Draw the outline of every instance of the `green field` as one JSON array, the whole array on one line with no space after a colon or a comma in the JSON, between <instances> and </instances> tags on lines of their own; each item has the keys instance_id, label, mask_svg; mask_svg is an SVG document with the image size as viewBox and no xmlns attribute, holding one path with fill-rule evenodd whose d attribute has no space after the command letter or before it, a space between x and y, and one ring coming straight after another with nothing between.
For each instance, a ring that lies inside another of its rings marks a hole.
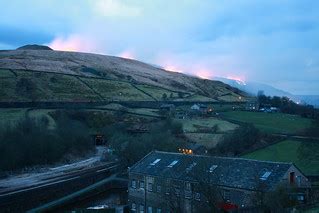
<instances>
[{"instance_id":1,"label":"green field","mask_svg":"<svg viewBox=\"0 0 319 213\"><path fill-rule=\"evenodd\" d=\"M14 71L17 73L17 77L5 70L0 70L1 73L0 78L1 83L0 86L0 100L3 101L48 101L65 101L69 100L73 101L86 100L99 100L100 98L89 88L75 77L66 75L59 75L52 73L44 73L21 71Z\"/></svg>"},{"instance_id":2,"label":"green field","mask_svg":"<svg viewBox=\"0 0 319 213\"><path fill-rule=\"evenodd\" d=\"M211 128L215 126L216 124L218 127L218 132L226 132L232 130L234 130L238 125L231 123L227 121L222 120L215 118L197 118L195 119L179 119L178 121L182 123L183 125L183 130L186 132L195 132L202 127L207 128Z\"/></svg>"},{"instance_id":3,"label":"green field","mask_svg":"<svg viewBox=\"0 0 319 213\"><path fill-rule=\"evenodd\" d=\"M5 109L0 109L0 124L4 124L17 122L19 120L24 116L27 110L26 108L21 108L23 109L17 108L12 108L8 109L4 108Z\"/></svg>"},{"instance_id":4,"label":"green field","mask_svg":"<svg viewBox=\"0 0 319 213\"><path fill-rule=\"evenodd\" d=\"M113 80L98 79L80 78L84 81L92 88L97 92L102 95L104 99L110 100L131 101L152 100L151 97L150 97L132 86L130 83L117 81Z\"/></svg>"},{"instance_id":5,"label":"green field","mask_svg":"<svg viewBox=\"0 0 319 213\"><path fill-rule=\"evenodd\" d=\"M319 143L312 143L312 146L315 146L312 153L308 153L307 157L306 155L301 155L298 151L302 143L307 143L304 145L310 145L310 142L304 142L293 140L286 140L267 147L242 156L244 158L254 159L261 160L266 160L280 162L292 162L296 165L306 174L319 174L319 159L316 158L316 152L319 148Z\"/></svg>"},{"instance_id":6,"label":"green field","mask_svg":"<svg viewBox=\"0 0 319 213\"><path fill-rule=\"evenodd\" d=\"M311 126L313 120L309 119L303 118L297 115L292 115L280 113L267 113L257 112L235 111L229 111L222 114L225 118L242 122L252 123L258 128L263 131L270 133L280 133L293 134L297 134L306 128Z\"/></svg>"},{"instance_id":7,"label":"green field","mask_svg":"<svg viewBox=\"0 0 319 213\"><path fill-rule=\"evenodd\" d=\"M201 133L185 133L185 136L190 140L194 142L204 146L209 149L213 148L222 140L223 136L223 134L219 134Z\"/></svg>"},{"instance_id":8,"label":"green field","mask_svg":"<svg viewBox=\"0 0 319 213\"><path fill-rule=\"evenodd\" d=\"M103 106L103 108L113 110L122 110L126 111L130 113L135 113L143 115L158 116L159 116L158 111L159 110L147 108L129 108L122 106L124 105L113 103Z\"/></svg>"}]
</instances>

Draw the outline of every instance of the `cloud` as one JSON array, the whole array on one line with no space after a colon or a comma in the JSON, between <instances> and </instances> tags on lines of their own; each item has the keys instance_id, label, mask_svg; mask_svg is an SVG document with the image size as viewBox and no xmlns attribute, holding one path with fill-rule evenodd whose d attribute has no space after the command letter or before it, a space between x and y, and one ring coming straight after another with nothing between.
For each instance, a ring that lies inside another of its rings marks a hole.
<instances>
[{"instance_id":1,"label":"cloud","mask_svg":"<svg viewBox=\"0 0 319 213\"><path fill-rule=\"evenodd\" d=\"M316 87L319 92L319 86L308 86L305 82L315 81L319 83L318 61L319 55L319 14L317 10L319 2L315 1L283 0L284 1L270 0L261 2L253 0L230 0L226 2L215 0L204 0L199 3L195 0L180 1L144 0L71 0L67 1L57 0L30 0L25 2L18 0L2 1L4 9L0 15L0 44L15 47L22 41L33 43L49 43L53 48L67 50L80 51L118 55L160 65L170 70L207 78L218 76L237 78L271 84L293 93L297 93L304 83L304 91L312 92ZM18 30L2 34L5 25ZM294 87L296 81L301 80L298 86Z\"/></svg>"},{"instance_id":2,"label":"cloud","mask_svg":"<svg viewBox=\"0 0 319 213\"><path fill-rule=\"evenodd\" d=\"M82 36L80 35L72 34L66 37L60 36L58 36L51 41L48 45L49 46L53 49L55 50L68 51L89 52L95 52L97 51L96 46L90 39Z\"/></svg>"},{"instance_id":3,"label":"cloud","mask_svg":"<svg viewBox=\"0 0 319 213\"><path fill-rule=\"evenodd\" d=\"M123 58L130 59L135 59L135 57L133 51L129 50L125 50L125 51L119 54L118 56Z\"/></svg>"},{"instance_id":4,"label":"cloud","mask_svg":"<svg viewBox=\"0 0 319 213\"><path fill-rule=\"evenodd\" d=\"M97 0L93 1L93 8L99 15L109 17L132 17L141 15L141 9L137 7L131 6L127 4L120 0Z\"/></svg>"}]
</instances>

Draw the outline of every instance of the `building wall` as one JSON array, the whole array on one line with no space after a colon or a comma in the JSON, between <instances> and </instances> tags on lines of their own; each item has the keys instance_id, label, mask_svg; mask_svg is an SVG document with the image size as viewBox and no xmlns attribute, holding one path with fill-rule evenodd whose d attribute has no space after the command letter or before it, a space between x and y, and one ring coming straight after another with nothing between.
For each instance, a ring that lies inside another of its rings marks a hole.
<instances>
[{"instance_id":1,"label":"building wall","mask_svg":"<svg viewBox=\"0 0 319 213\"><path fill-rule=\"evenodd\" d=\"M283 179L283 183L287 185L287 186L291 186L301 188L309 188L311 187L311 183L295 166L291 166L285 175ZM290 175L293 171L294 175L294 180L291 184L290 179Z\"/></svg>"},{"instance_id":2,"label":"building wall","mask_svg":"<svg viewBox=\"0 0 319 213\"><path fill-rule=\"evenodd\" d=\"M134 205L137 212L148 212L150 206L152 208L152 212L174 212L178 211L187 212L202 212L208 209L206 195L202 193L198 183L185 182L185 181L169 179L164 179L157 177L130 173L129 176L130 181L129 186L129 202L130 208ZM228 188L218 189L218 196L221 202L228 200L232 203L236 204L240 207L253 205L251 199L254 195L251 191Z\"/></svg>"},{"instance_id":3,"label":"building wall","mask_svg":"<svg viewBox=\"0 0 319 213\"><path fill-rule=\"evenodd\" d=\"M175 212L179 211L184 212L202 212L208 209L207 200L201 190L202 190L198 183L182 181L183 180L167 179L163 179L159 177L140 174L129 173L129 199L130 209L134 204L136 212L148 212L152 210L151 212ZM229 202L238 206L239 208L244 207L251 207L256 205L256 191L223 187L217 189L216 193L220 203ZM282 182L288 186L293 186L299 188L309 188L311 184L307 179L296 167L292 166L283 178ZM290 173L294 171L294 183L290 183Z\"/></svg>"}]
</instances>

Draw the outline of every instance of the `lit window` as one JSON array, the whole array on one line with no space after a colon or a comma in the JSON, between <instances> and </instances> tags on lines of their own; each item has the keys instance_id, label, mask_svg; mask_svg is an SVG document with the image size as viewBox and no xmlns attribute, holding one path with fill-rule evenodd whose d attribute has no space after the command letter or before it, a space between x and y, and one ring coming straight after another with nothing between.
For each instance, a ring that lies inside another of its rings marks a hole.
<instances>
[{"instance_id":1,"label":"lit window","mask_svg":"<svg viewBox=\"0 0 319 213\"><path fill-rule=\"evenodd\" d=\"M161 213L162 211L159 207L157 210L157 213Z\"/></svg>"},{"instance_id":2,"label":"lit window","mask_svg":"<svg viewBox=\"0 0 319 213\"><path fill-rule=\"evenodd\" d=\"M267 179L271 174L272 173L268 171L264 173L260 178L260 180L267 180Z\"/></svg>"},{"instance_id":3,"label":"lit window","mask_svg":"<svg viewBox=\"0 0 319 213\"><path fill-rule=\"evenodd\" d=\"M177 164L178 162L178 160L174 160L171 164L166 167L170 167L170 168Z\"/></svg>"},{"instance_id":4,"label":"lit window","mask_svg":"<svg viewBox=\"0 0 319 213\"><path fill-rule=\"evenodd\" d=\"M153 166L155 165L162 159L157 159L153 162L149 164Z\"/></svg>"}]
</instances>

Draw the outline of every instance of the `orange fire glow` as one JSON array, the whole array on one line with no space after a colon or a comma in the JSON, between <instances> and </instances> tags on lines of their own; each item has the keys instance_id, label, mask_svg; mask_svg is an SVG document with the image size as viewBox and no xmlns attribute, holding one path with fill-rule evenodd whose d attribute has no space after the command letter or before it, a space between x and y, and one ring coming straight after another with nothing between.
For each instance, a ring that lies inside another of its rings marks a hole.
<instances>
[{"instance_id":1,"label":"orange fire glow","mask_svg":"<svg viewBox=\"0 0 319 213\"><path fill-rule=\"evenodd\" d=\"M131 60L135 59L134 55L132 51L127 50L125 51L120 54L119 53L119 57L125 58L128 59L133 59Z\"/></svg>"}]
</instances>

